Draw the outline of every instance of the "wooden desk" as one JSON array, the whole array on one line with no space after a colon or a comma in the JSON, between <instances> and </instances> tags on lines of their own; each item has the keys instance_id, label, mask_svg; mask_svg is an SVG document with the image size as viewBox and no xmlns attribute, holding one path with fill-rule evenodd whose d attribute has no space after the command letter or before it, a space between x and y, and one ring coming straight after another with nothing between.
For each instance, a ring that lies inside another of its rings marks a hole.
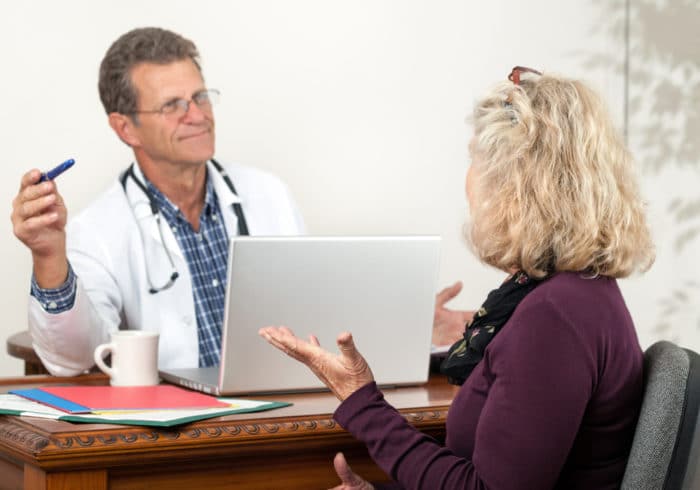
<instances>
[{"instance_id":1,"label":"wooden desk","mask_svg":"<svg viewBox=\"0 0 700 490\"><path fill-rule=\"evenodd\" d=\"M168 429L102 424L78 424L30 417L0 416L0 489L24 488L28 490L48 489L132 490L241 488L246 489L303 489L329 488L339 483L332 466L332 460L336 452L342 450L355 471L369 480L380 481L387 478L369 458L365 448L334 422L331 416L338 402L329 392L298 395L259 396L254 398L293 402L293 406L267 412L225 416ZM425 386L385 390L386 397L416 428L443 441L445 418L455 390L441 377L435 377ZM13 388L64 382L106 385L107 378L99 373L74 378L35 376L13 379L0 379L0 393Z\"/></svg>"}]
</instances>

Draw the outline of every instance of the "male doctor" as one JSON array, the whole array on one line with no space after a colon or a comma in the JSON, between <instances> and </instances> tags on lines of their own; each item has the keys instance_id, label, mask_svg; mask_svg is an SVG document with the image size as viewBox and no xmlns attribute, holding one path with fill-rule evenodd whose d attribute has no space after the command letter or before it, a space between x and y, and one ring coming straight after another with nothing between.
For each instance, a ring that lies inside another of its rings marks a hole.
<instances>
[{"instance_id":1,"label":"male doctor","mask_svg":"<svg viewBox=\"0 0 700 490\"><path fill-rule=\"evenodd\" d=\"M47 369L54 375L76 375L92 367L94 347L109 340L110 333L122 328L159 331L159 364L160 368L211 366L219 363L226 282L226 267L229 239L240 234L273 235L303 233L303 221L286 187L275 176L238 165L220 165L213 159L215 140L213 106L219 93L205 85L195 44L175 33L157 28L139 28L122 35L108 50L99 69L99 91L110 125L120 139L133 149L135 160L103 195L68 223L65 205L53 181L40 182L40 170L31 170L22 177L20 190L13 202L12 221L15 235L31 250L33 262L29 322L34 348Z\"/></svg>"}]
</instances>

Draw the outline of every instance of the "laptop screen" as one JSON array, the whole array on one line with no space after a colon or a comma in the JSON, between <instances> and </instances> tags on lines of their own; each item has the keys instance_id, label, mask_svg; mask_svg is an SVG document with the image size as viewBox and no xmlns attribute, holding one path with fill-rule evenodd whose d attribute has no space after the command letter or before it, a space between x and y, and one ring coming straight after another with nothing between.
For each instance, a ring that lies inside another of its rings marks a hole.
<instances>
[{"instance_id":1,"label":"laptop screen","mask_svg":"<svg viewBox=\"0 0 700 490\"><path fill-rule=\"evenodd\" d=\"M431 236L354 237L234 237L230 243L227 292L222 340L222 354L219 375L219 392L225 394L319 390L324 386L307 367L279 352L257 334L261 326L286 325L303 339L314 333L326 349L337 352L335 339L342 331L350 331L360 351L367 359L379 385L404 385L425 382L428 376L432 323L439 265L440 237Z\"/></svg>"}]
</instances>

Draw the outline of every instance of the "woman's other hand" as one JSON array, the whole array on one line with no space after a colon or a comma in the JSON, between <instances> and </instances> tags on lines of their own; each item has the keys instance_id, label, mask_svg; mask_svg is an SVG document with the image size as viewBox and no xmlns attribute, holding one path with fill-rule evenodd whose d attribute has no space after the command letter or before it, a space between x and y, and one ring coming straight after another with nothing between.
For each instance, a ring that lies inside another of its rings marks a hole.
<instances>
[{"instance_id":1,"label":"woman's other hand","mask_svg":"<svg viewBox=\"0 0 700 490\"><path fill-rule=\"evenodd\" d=\"M318 339L311 334L308 341L296 337L290 329L284 326L278 327L269 326L260 329L258 333L271 344L284 352L291 357L307 365L326 386L342 401L358 389L374 380L372 372L362 355L357 351L351 333L343 332L338 336L337 341L340 353L335 355L321 348Z\"/></svg>"},{"instance_id":2,"label":"woman's other hand","mask_svg":"<svg viewBox=\"0 0 700 490\"><path fill-rule=\"evenodd\" d=\"M339 453L335 456L333 464L336 472L341 481L341 484L329 490L374 490L374 486L353 472L342 453Z\"/></svg>"}]
</instances>

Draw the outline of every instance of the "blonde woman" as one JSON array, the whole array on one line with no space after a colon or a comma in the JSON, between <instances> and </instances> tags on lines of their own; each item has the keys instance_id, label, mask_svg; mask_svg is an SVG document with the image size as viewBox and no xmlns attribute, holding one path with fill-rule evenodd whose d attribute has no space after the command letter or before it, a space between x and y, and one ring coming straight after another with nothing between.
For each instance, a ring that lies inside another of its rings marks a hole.
<instances>
[{"instance_id":1,"label":"blonde woman","mask_svg":"<svg viewBox=\"0 0 700 490\"><path fill-rule=\"evenodd\" d=\"M373 380L371 370L355 347L349 332L338 335L339 355L323 351L314 337L309 342L296 338L287 327L265 327L260 335L289 355L308 365L342 401L333 417L358 439L365 442L373 459L404 488L593 489L620 487L642 398L642 350L616 279L648 268L655 257L633 173L631 159L599 98L581 82L518 67L475 106L473 119L475 131L470 147L472 160L465 183L472 218L467 237L478 259L510 274L507 280L491 293L452 348L441 369L460 387L448 412L446 447L415 430L386 402ZM373 486L351 472L341 453L334 462L344 489L369 489Z\"/></svg>"}]
</instances>

